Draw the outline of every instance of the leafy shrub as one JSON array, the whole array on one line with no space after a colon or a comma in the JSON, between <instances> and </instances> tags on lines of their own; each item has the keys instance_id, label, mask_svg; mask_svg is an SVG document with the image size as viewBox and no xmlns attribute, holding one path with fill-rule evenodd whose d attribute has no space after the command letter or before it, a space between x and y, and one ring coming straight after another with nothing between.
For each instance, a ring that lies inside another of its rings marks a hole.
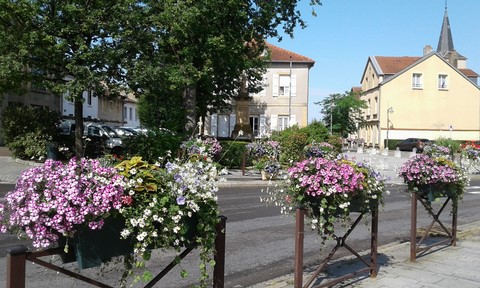
<instances>
[{"instance_id":1,"label":"leafy shrub","mask_svg":"<svg viewBox=\"0 0 480 288\"><path fill-rule=\"evenodd\" d=\"M57 140L57 125L60 120L59 113L47 109L22 106L10 106L3 111L1 120L2 128L2 136L6 146L10 149L15 157L23 159L38 159L45 158L47 152L46 143Z\"/></svg>"},{"instance_id":2,"label":"leafy shrub","mask_svg":"<svg viewBox=\"0 0 480 288\"><path fill-rule=\"evenodd\" d=\"M221 146L223 147L223 151L219 159L219 164L229 168L237 168L242 167L243 158L246 151L246 146L249 142L237 141L221 141ZM246 160L246 166L252 166L252 160L247 157Z\"/></svg>"},{"instance_id":3,"label":"leafy shrub","mask_svg":"<svg viewBox=\"0 0 480 288\"><path fill-rule=\"evenodd\" d=\"M300 129L300 130L305 132L308 136L308 143L317 142L317 143L326 142L329 138L329 132L325 125L320 122L316 121L314 121L307 126Z\"/></svg>"},{"instance_id":4,"label":"leafy shrub","mask_svg":"<svg viewBox=\"0 0 480 288\"><path fill-rule=\"evenodd\" d=\"M452 153L460 152L461 149L460 148L461 145L459 141L454 140L450 138L442 137L440 137L435 140L435 144L439 146L443 146L449 148Z\"/></svg>"},{"instance_id":5,"label":"leafy shrub","mask_svg":"<svg viewBox=\"0 0 480 288\"><path fill-rule=\"evenodd\" d=\"M128 137L123 139L124 149L124 153L127 158L130 158L134 156L140 156L144 160L150 163L156 162L160 157L164 157L168 151L175 153L180 149L182 137L169 132L158 132L148 131L147 133Z\"/></svg>"}]
</instances>

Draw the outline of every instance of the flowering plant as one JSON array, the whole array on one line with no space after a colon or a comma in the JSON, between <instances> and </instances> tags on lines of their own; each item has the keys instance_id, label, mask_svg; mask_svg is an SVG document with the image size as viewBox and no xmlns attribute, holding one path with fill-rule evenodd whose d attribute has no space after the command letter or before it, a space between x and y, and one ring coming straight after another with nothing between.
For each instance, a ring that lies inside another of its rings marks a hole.
<instances>
[{"instance_id":1,"label":"flowering plant","mask_svg":"<svg viewBox=\"0 0 480 288\"><path fill-rule=\"evenodd\" d=\"M304 150L306 157L320 157L330 159L334 159L337 157L338 153L335 149L336 148L332 145L326 142L322 142L318 143L314 141L303 148L305 149Z\"/></svg>"},{"instance_id":2,"label":"flowering plant","mask_svg":"<svg viewBox=\"0 0 480 288\"><path fill-rule=\"evenodd\" d=\"M122 199L124 206L118 210L125 219L125 229L120 233L123 238L132 237L134 244L134 251L133 258L138 267L142 263L150 258L152 248L167 247L173 247L176 251L180 251L181 247L187 245L198 244L201 248L200 256L203 263L200 267L202 285L206 285L205 281L208 277L207 264L212 262L216 233L215 226L219 221L217 197L216 193L218 189L212 174L214 170L213 164L201 161L166 161L166 165L146 163L139 157L124 161L116 166L120 174L127 179L126 192ZM144 273L144 280L150 279L152 275L148 271ZM182 275L187 275L186 271L182 271Z\"/></svg>"},{"instance_id":3,"label":"flowering plant","mask_svg":"<svg viewBox=\"0 0 480 288\"><path fill-rule=\"evenodd\" d=\"M463 167L467 172L472 174L477 172L479 171L477 166L480 161L480 149L475 146L471 145L466 145L461 151L460 157L460 161L461 167Z\"/></svg>"},{"instance_id":4,"label":"flowering plant","mask_svg":"<svg viewBox=\"0 0 480 288\"><path fill-rule=\"evenodd\" d=\"M358 163L345 159L330 160L328 158L311 158L295 163L289 170L284 182L275 185L274 189L267 189L268 197L261 200L281 207L282 214L288 214L294 211L296 207L302 207L306 209L311 221L312 229L316 229L323 240L330 238L334 231L334 223L339 220L344 223L349 220L349 213L357 211L367 213L377 209L377 203L382 203L382 196L385 189L384 179L369 166L362 163ZM354 208L354 203L360 206Z\"/></svg>"},{"instance_id":5,"label":"flowering plant","mask_svg":"<svg viewBox=\"0 0 480 288\"><path fill-rule=\"evenodd\" d=\"M423 151L425 155L432 157L443 157L450 158L452 154L450 148L443 146L435 144L430 144L426 146L425 147Z\"/></svg>"},{"instance_id":6,"label":"flowering plant","mask_svg":"<svg viewBox=\"0 0 480 288\"><path fill-rule=\"evenodd\" d=\"M445 192L458 199L463 195L466 186L468 186L469 180L464 170L449 159L442 157L431 157L427 155L417 155L402 165L399 173L402 178L403 176L404 181L408 186L408 191L413 192L422 192L426 188L436 185L439 187L431 192L435 193L430 198L433 196L434 198L444 196Z\"/></svg>"},{"instance_id":7,"label":"flowering plant","mask_svg":"<svg viewBox=\"0 0 480 288\"><path fill-rule=\"evenodd\" d=\"M246 145L246 148L250 155L255 158L260 159L264 157L270 158L273 159L278 159L281 149L280 143L278 141L268 140L257 140L255 141L250 143Z\"/></svg>"},{"instance_id":8,"label":"flowering plant","mask_svg":"<svg viewBox=\"0 0 480 288\"><path fill-rule=\"evenodd\" d=\"M102 228L105 217L116 211L120 206L125 184L123 177L117 174L115 169L102 167L97 160L82 159L78 162L73 158L65 165L58 161L46 160L43 166L33 168L23 172L14 189L6 195L6 206L0 209L0 213L6 222L1 227L4 233L7 229L21 237L25 236L32 240L34 248L46 248L57 242L61 235L72 237L83 225L93 230Z\"/></svg>"},{"instance_id":9,"label":"flowering plant","mask_svg":"<svg viewBox=\"0 0 480 288\"><path fill-rule=\"evenodd\" d=\"M191 138L181 144L181 148L186 151L186 157L196 157L201 158L205 160L208 158L212 159L216 156L221 154L222 148L218 140L213 137L207 136L203 138Z\"/></svg>"}]
</instances>

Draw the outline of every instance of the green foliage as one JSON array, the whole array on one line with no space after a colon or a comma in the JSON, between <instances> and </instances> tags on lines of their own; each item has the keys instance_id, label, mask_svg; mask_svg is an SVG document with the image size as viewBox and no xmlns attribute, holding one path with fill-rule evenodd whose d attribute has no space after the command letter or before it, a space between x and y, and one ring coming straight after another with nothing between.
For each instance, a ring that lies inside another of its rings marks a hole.
<instances>
[{"instance_id":1,"label":"green foliage","mask_svg":"<svg viewBox=\"0 0 480 288\"><path fill-rule=\"evenodd\" d=\"M280 146L282 147L282 151L280 155L280 162L287 164L291 162L291 161L296 162L302 159L304 152L304 148L308 143L308 131L304 130L298 128L298 126L294 126L277 133L273 133L272 139L280 142Z\"/></svg>"},{"instance_id":2,"label":"green foliage","mask_svg":"<svg viewBox=\"0 0 480 288\"><path fill-rule=\"evenodd\" d=\"M452 153L456 153L461 151L461 141L454 140L450 138L442 137L440 137L435 140L435 144L441 146L443 146L449 148Z\"/></svg>"},{"instance_id":3,"label":"green foliage","mask_svg":"<svg viewBox=\"0 0 480 288\"><path fill-rule=\"evenodd\" d=\"M280 161L285 164L287 164L291 161L296 162L300 160L304 157L304 147L308 144L314 141L318 143L323 142L329 142L329 133L326 126L319 122L315 121L305 127L301 128L295 126L288 128L283 131L273 133L272 140L279 141L282 148L282 152L280 156ZM332 145L336 146L333 142Z\"/></svg>"},{"instance_id":4,"label":"green foliage","mask_svg":"<svg viewBox=\"0 0 480 288\"><path fill-rule=\"evenodd\" d=\"M343 146L342 142L342 138L335 135L330 135L327 142L332 145L337 153L341 153L342 151Z\"/></svg>"},{"instance_id":5,"label":"green foliage","mask_svg":"<svg viewBox=\"0 0 480 288\"><path fill-rule=\"evenodd\" d=\"M3 111L1 120L2 126L2 136L6 145L12 152L15 157L22 159L40 159L45 158L47 152L46 145L48 142L57 140L57 125L59 122L59 113L46 109L22 106L10 106Z\"/></svg>"},{"instance_id":6,"label":"green foliage","mask_svg":"<svg viewBox=\"0 0 480 288\"><path fill-rule=\"evenodd\" d=\"M157 132L149 131L145 134L141 134L134 136L128 137L123 140L125 157L130 158L134 156L139 156L148 163L155 163L160 157L164 157L168 151L175 153L179 150L181 142L181 137L167 132Z\"/></svg>"},{"instance_id":7,"label":"green foliage","mask_svg":"<svg viewBox=\"0 0 480 288\"><path fill-rule=\"evenodd\" d=\"M357 95L353 92L345 92L345 94L332 94L320 102L316 102L313 104L318 104L323 106L321 111L324 115L323 122L328 123L329 129L331 126L332 132L339 135L342 137L347 137L349 133L356 132L357 130L357 125L361 125L364 121L362 117L362 109L367 108L365 101L358 99Z\"/></svg>"},{"instance_id":8,"label":"green foliage","mask_svg":"<svg viewBox=\"0 0 480 288\"><path fill-rule=\"evenodd\" d=\"M223 148L222 154L219 159L219 164L226 167L231 168L242 168L243 157L246 152L246 146L249 142L237 141L220 141L221 145ZM253 161L246 156L246 162L247 160L246 166L251 166Z\"/></svg>"},{"instance_id":9,"label":"green foliage","mask_svg":"<svg viewBox=\"0 0 480 288\"><path fill-rule=\"evenodd\" d=\"M308 125L308 126L301 128L301 131L305 131L308 135L308 143L317 142L317 143L326 142L329 137L329 132L327 128L324 124L318 121L313 121L313 122Z\"/></svg>"}]
</instances>

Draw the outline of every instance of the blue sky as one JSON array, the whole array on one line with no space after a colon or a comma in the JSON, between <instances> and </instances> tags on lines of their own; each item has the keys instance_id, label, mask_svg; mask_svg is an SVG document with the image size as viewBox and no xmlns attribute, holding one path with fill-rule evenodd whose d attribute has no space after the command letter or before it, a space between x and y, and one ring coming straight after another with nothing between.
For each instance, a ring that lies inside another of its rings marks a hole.
<instances>
[{"instance_id":1,"label":"blue sky","mask_svg":"<svg viewBox=\"0 0 480 288\"><path fill-rule=\"evenodd\" d=\"M310 71L309 121L321 118L321 106L312 104L334 93L344 93L354 86L360 86L360 79L369 56L422 56L424 45L430 45L436 51L445 9L445 0L322 0L322 6L315 6L316 17L311 15L312 7L308 4L310 0L301 0L300 10L309 27L304 29L296 28L293 40L287 36L280 42L272 39L268 41L283 48L310 58L317 62ZM448 5L448 14L455 48L459 53L467 58L467 67L480 74L480 0L449 0Z\"/></svg>"}]
</instances>

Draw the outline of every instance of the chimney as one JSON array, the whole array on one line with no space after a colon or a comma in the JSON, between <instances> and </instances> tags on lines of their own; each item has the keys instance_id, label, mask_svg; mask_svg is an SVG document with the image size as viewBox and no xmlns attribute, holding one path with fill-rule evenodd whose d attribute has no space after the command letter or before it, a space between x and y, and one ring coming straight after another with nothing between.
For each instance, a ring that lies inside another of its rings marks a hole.
<instances>
[{"instance_id":1,"label":"chimney","mask_svg":"<svg viewBox=\"0 0 480 288\"><path fill-rule=\"evenodd\" d=\"M433 50L431 46L430 45L426 45L423 50L423 55L426 55L432 52Z\"/></svg>"}]
</instances>

